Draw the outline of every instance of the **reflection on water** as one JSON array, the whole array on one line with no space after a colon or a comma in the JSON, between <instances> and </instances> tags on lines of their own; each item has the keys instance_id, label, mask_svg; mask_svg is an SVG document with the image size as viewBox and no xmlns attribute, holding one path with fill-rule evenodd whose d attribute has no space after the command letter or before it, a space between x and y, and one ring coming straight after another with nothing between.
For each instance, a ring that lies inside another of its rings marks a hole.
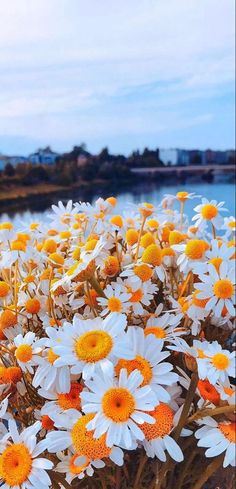
<instances>
[{"instance_id":1,"label":"reflection on water","mask_svg":"<svg viewBox=\"0 0 236 489\"><path fill-rule=\"evenodd\" d=\"M114 187L99 190L91 189L92 192L75 190L72 195L66 199L61 199L66 202L70 197L75 201L79 201L84 200L93 203L97 198L101 196L105 198L111 195L118 196L117 212L121 212L127 203L137 203L149 201L155 205L160 203L160 201L165 194L174 194L178 191L183 189L189 192L194 192L208 198L209 200L214 199L218 201L224 201L232 216L235 212L235 188L233 183L224 182L218 183L207 183L203 182L193 183L186 183L186 185L159 185L155 182L147 181L141 184L137 184L121 189ZM24 222L41 219L46 220L49 213L50 207L50 202L40 201L36 210L30 209L13 213L1 215L0 220L4 221L10 218L14 222ZM186 203L186 213L191 215L193 207L199 203L197 199ZM54 198L53 201L56 203L60 199Z\"/></svg>"}]
</instances>

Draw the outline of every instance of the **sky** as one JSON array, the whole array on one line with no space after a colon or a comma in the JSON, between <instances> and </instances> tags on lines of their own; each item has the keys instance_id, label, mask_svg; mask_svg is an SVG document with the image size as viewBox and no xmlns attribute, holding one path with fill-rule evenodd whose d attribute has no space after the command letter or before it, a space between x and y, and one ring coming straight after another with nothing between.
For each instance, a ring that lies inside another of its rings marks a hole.
<instances>
[{"instance_id":1,"label":"sky","mask_svg":"<svg viewBox=\"0 0 236 489\"><path fill-rule=\"evenodd\" d=\"M0 0L0 153L12 155L26 155L39 147L49 145L57 152L68 151L75 145L85 142L89 150L95 153L108 145L110 152L127 154L135 149L167 147L227 149L235 147L234 126L234 0L20 0Z\"/></svg>"}]
</instances>

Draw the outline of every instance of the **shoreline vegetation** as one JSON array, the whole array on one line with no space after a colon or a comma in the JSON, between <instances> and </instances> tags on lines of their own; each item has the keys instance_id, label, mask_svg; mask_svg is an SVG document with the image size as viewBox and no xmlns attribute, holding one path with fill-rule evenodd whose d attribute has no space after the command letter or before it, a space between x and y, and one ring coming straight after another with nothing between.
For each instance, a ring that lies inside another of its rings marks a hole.
<instances>
[{"instance_id":1,"label":"shoreline vegetation","mask_svg":"<svg viewBox=\"0 0 236 489\"><path fill-rule=\"evenodd\" d=\"M34 164L30 162L21 163L14 167L10 164L6 165L4 171L0 172L0 197L1 213L29 208L46 208L59 199L77 198L79 193L81 199L91 198L98 190L104 192L113 190L116 194L118 189L126 189L148 180L155 182L159 185L163 182L167 184L177 182L183 184L187 181L203 181L212 182L216 175L231 181L234 179L233 162L230 162L232 170L222 165L208 165L203 168L200 162L196 158L191 163L191 168L187 166L173 166L170 173L170 166L165 166L159 158L159 152L146 149L142 153L134 152L128 157L121 155L111 155L106 147L97 155L92 155L86 151L83 145L74 148L70 153L66 153L57 158L54 164Z\"/></svg>"}]
</instances>

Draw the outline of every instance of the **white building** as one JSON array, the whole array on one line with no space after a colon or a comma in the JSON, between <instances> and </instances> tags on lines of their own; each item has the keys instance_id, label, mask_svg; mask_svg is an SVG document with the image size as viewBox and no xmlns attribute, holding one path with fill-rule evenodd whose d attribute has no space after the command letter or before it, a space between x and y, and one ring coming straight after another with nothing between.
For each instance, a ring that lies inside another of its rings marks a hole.
<instances>
[{"instance_id":1,"label":"white building","mask_svg":"<svg viewBox=\"0 0 236 489\"><path fill-rule=\"evenodd\" d=\"M30 161L35 164L46 164L50 165L55 163L56 159L59 155L58 153L52 151L50 147L49 146L43 149L40 149L36 152L32 154L29 155L29 161Z\"/></svg>"},{"instance_id":2,"label":"white building","mask_svg":"<svg viewBox=\"0 0 236 489\"><path fill-rule=\"evenodd\" d=\"M164 165L169 166L174 166L178 164L178 150L176 149L160 149L159 152L159 158L163 163Z\"/></svg>"}]
</instances>

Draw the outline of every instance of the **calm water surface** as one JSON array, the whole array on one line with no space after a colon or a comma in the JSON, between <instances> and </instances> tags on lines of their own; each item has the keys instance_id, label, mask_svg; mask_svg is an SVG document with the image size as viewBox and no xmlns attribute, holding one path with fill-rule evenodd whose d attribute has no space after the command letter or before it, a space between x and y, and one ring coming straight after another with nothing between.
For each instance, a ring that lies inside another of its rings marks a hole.
<instances>
[{"instance_id":1,"label":"calm water surface","mask_svg":"<svg viewBox=\"0 0 236 489\"><path fill-rule=\"evenodd\" d=\"M86 197L79 191L73 199L75 201L85 200L93 203L97 198L101 196L105 198L110 195L114 195L118 197L117 213L121 213L126 204L130 202L136 204L147 201L151 202L155 205L159 204L165 194L174 194L178 191L183 190L196 193L206 197L210 200L215 199L218 201L225 201L225 205L228 209L230 215L234 215L235 211L235 187L233 183L219 182L207 183L203 182L193 183L187 183L184 185L160 185L150 182L144 182L143 184L139 184L121 189L120 190L113 187L111 191L108 189L90 195L86 192ZM22 211L18 211L9 215L5 214L0 214L0 221L4 221L9 219L16 223L42 219L47 221L50 208L50 206L41 210L34 211L30 209ZM187 202L185 211L190 218L193 214L192 209L199 201L199 199L194 199L193 201ZM66 203L66 198L62 200ZM55 198L55 203L58 201Z\"/></svg>"}]
</instances>

